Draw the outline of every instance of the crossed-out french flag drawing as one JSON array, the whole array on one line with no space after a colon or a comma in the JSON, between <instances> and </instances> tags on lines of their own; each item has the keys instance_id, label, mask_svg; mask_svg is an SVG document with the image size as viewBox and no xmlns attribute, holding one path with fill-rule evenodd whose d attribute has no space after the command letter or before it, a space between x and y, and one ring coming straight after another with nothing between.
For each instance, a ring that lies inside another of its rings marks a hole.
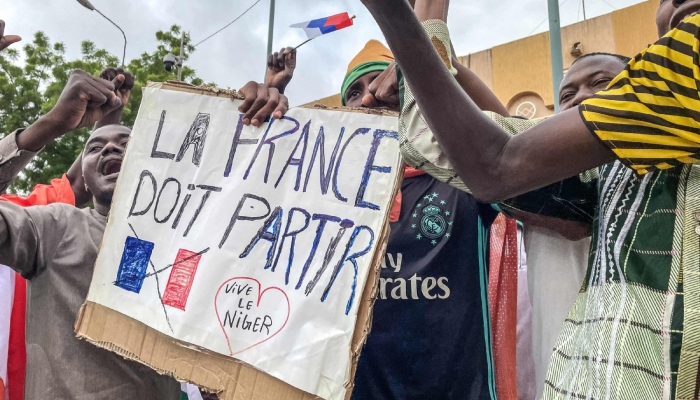
<instances>
[{"instance_id":1,"label":"crossed-out french flag drawing","mask_svg":"<svg viewBox=\"0 0 700 400\"><path fill-rule=\"evenodd\" d=\"M155 245L154 243L133 237L127 237L122 257L117 274L117 278L114 284L122 289L136 293L140 293L144 280L148 277L147 271ZM202 254L179 248L175 261L162 271L153 271L156 275L160 272L172 268L162 299L163 304L179 309L184 311L194 280Z\"/></svg>"},{"instance_id":2,"label":"crossed-out french flag drawing","mask_svg":"<svg viewBox=\"0 0 700 400\"><path fill-rule=\"evenodd\" d=\"M304 22L291 25L291 27L303 29L309 39L311 39L333 32L353 25L353 17L350 17L347 12L342 13L327 17Z\"/></svg>"}]
</instances>

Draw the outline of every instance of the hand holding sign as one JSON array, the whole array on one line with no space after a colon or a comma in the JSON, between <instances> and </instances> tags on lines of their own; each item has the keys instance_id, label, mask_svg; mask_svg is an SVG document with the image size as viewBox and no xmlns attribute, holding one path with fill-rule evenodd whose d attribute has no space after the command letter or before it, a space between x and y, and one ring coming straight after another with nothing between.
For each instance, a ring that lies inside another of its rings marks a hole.
<instances>
[{"instance_id":1,"label":"hand holding sign","mask_svg":"<svg viewBox=\"0 0 700 400\"><path fill-rule=\"evenodd\" d=\"M390 204L395 192L401 166L395 116L299 108L287 113L287 99L276 90L253 82L246 85L232 104L232 93L210 90L216 95L201 95L209 89L172 86L178 90L164 90L155 85L146 88L124 163L100 254L96 266L88 301L110 308L178 341L231 357L308 393L335 400L345 396L355 353L367 323L366 281L373 275L384 237ZM214 387L196 377L181 376L200 385ZM150 364L169 372L173 365ZM273 112L276 118L264 121Z\"/></svg>"},{"instance_id":2,"label":"hand holding sign","mask_svg":"<svg viewBox=\"0 0 700 400\"><path fill-rule=\"evenodd\" d=\"M286 96L280 93L278 89L269 86L265 84L260 84L251 80L244 87L240 89L240 93L244 95L245 99L239 107L239 111L245 114L243 118L243 124L248 125L258 126L271 115L277 119L281 119L287 111L289 107L288 100Z\"/></svg>"}]
</instances>

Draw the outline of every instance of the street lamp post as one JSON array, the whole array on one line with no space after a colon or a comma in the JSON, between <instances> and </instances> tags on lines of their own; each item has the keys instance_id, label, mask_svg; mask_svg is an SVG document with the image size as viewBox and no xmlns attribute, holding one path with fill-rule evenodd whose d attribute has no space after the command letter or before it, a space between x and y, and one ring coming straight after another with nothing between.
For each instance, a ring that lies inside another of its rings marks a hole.
<instances>
[{"instance_id":1,"label":"street lamp post","mask_svg":"<svg viewBox=\"0 0 700 400\"><path fill-rule=\"evenodd\" d=\"M180 59L178 73L178 81L182 81L182 76L184 65L184 49L185 35L186 35L184 30L182 30L181 35L181 44L179 57Z\"/></svg>"},{"instance_id":2,"label":"street lamp post","mask_svg":"<svg viewBox=\"0 0 700 400\"><path fill-rule=\"evenodd\" d=\"M124 44L122 62L122 67L126 66L125 65L125 55L127 43L127 39L125 34L123 30L116 23L106 16L92 5L89 0L77 0L80 4L91 11L95 11L103 17L120 30L124 38Z\"/></svg>"},{"instance_id":3,"label":"street lamp post","mask_svg":"<svg viewBox=\"0 0 700 400\"><path fill-rule=\"evenodd\" d=\"M270 0L270 8L268 28L267 54L265 56L265 61L267 58L272 52L272 47L274 27L275 5L275 0ZM264 80L267 76L267 60L266 62Z\"/></svg>"},{"instance_id":4,"label":"street lamp post","mask_svg":"<svg viewBox=\"0 0 700 400\"><path fill-rule=\"evenodd\" d=\"M558 100L557 102L559 86L563 78L563 63L560 20L559 5L558 0L548 0L549 22L549 28L550 50L553 88L554 96L553 95L555 112L559 112Z\"/></svg>"}]
</instances>

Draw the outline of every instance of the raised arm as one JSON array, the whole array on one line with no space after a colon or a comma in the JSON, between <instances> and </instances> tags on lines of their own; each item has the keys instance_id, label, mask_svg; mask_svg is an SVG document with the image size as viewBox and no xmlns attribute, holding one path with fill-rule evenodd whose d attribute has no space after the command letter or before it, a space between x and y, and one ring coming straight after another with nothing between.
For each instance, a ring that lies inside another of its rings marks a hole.
<instances>
[{"instance_id":1,"label":"raised arm","mask_svg":"<svg viewBox=\"0 0 700 400\"><path fill-rule=\"evenodd\" d=\"M495 95L477 75L468 68L460 63L452 46L452 64L456 71L455 79L459 85L473 100L482 111L491 111L503 116L509 115L507 110ZM398 103L399 87L396 75L395 62L375 79L369 87L369 91L379 100L385 103L392 104ZM449 6L449 0L416 0L414 9L416 16L420 22L432 20L440 20L446 23Z\"/></svg>"},{"instance_id":2,"label":"raised arm","mask_svg":"<svg viewBox=\"0 0 700 400\"><path fill-rule=\"evenodd\" d=\"M107 125L120 124L123 111L127 104L130 98L130 94L135 84L135 79L132 75L120 68L107 68L100 73L100 78L114 83L114 93L119 98L121 105L112 111L102 116L95 124L94 129L97 129ZM116 79L119 75L123 79Z\"/></svg>"},{"instance_id":3,"label":"raised arm","mask_svg":"<svg viewBox=\"0 0 700 400\"><path fill-rule=\"evenodd\" d=\"M77 128L91 126L97 121L117 108L121 105L119 98L113 93L115 83L102 79L93 77L81 71L74 71L54 108L23 131L19 130L0 140L0 193L4 192L7 187L38 151L53 140ZM115 82L123 80L123 76L115 78Z\"/></svg>"},{"instance_id":4,"label":"raised arm","mask_svg":"<svg viewBox=\"0 0 700 400\"><path fill-rule=\"evenodd\" d=\"M114 83L114 93L119 98L121 105L112 111L102 116L95 124L94 130L105 126L121 123L121 119L124 108L128 103L135 81L133 76L121 68L107 68L101 72L100 78ZM74 197L74 205L79 208L83 207L92 199L92 195L86 186L82 173L82 152L65 174L70 184ZM115 79L121 75L123 79Z\"/></svg>"},{"instance_id":5,"label":"raised arm","mask_svg":"<svg viewBox=\"0 0 700 400\"><path fill-rule=\"evenodd\" d=\"M460 87L467 93L481 111L490 111L505 117L509 117L509 112L485 83L472 71L458 61L457 57L453 54L453 65L457 72L455 78Z\"/></svg>"},{"instance_id":6,"label":"raised arm","mask_svg":"<svg viewBox=\"0 0 700 400\"><path fill-rule=\"evenodd\" d=\"M459 62L453 47L451 45L452 65L457 71L455 78L458 84L482 111L491 111L506 117L510 115L507 110L496 96L476 74L468 68ZM450 0L416 0L414 8L414 11L419 21L423 22L431 20L440 20L447 23Z\"/></svg>"},{"instance_id":7,"label":"raised arm","mask_svg":"<svg viewBox=\"0 0 700 400\"><path fill-rule=\"evenodd\" d=\"M477 198L491 202L508 198L561 180L613 160L613 154L590 133L576 110L566 112L550 119L517 136L511 136L481 112L480 108L461 88L447 69L443 60L434 48L433 44L407 3L403 0L363 0L382 30L393 52L427 122L459 175Z\"/></svg>"},{"instance_id":8,"label":"raised arm","mask_svg":"<svg viewBox=\"0 0 700 400\"><path fill-rule=\"evenodd\" d=\"M283 95L287 86L291 81L296 67L296 62L297 50L291 47L287 47L268 56L268 67L266 75L266 84L271 87L276 88Z\"/></svg>"},{"instance_id":9,"label":"raised arm","mask_svg":"<svg viewBox=\"0 0 700 400\"><path fill-rule=\"evenodd\" d=\"M121 84L124 79L124 75L119 75L112 81L94 77L80 70L75 70L71 75L67 84L54 108L17 136L17 145L20 150L37 151L50 142L66 133L81 127L90 127L103 117L121 106L121 101L114 92L115 84Z\"/></svg>"}]
</instances>

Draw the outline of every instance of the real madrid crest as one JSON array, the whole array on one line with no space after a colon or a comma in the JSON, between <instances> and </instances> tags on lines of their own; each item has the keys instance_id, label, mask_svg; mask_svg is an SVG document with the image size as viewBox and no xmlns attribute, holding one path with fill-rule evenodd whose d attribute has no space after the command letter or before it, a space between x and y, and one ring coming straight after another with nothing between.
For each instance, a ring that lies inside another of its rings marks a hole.
<instances>
[{"instance_id":1,"label":"real madrid crest","mask_svg":"<svg viewBox=\"0 0 700 400\"><path fill-rule=\"evenodd\" d=\"M415 236L418 241L424 238L431 240L431 244L436 245L438 239L445 237L449 238L453 220L447 218L451 217L450 212L443 210L447 203L443 200L436 202L436 200L439 196L436 192L431 195L426 195L423 199L428 203L424 205L420 203L416 205L412 218L417 219L419 218L419 222L411 225L412 230L419 229L419 233Z\"/></svg>"},{"instance_id":2,"label":"real madrid crest","mask_svg":"<svg viewBox=\"0 0 700 400\"><path fill-rule=\"evenodd\" d=\"M441 214L442 210L438 206L431 204L422 209L423 216L421 220L421 230L425 236L431 239L436 239L442 237L447 227L447 224L444 218Z\"/></svg>"}]
</instances>

